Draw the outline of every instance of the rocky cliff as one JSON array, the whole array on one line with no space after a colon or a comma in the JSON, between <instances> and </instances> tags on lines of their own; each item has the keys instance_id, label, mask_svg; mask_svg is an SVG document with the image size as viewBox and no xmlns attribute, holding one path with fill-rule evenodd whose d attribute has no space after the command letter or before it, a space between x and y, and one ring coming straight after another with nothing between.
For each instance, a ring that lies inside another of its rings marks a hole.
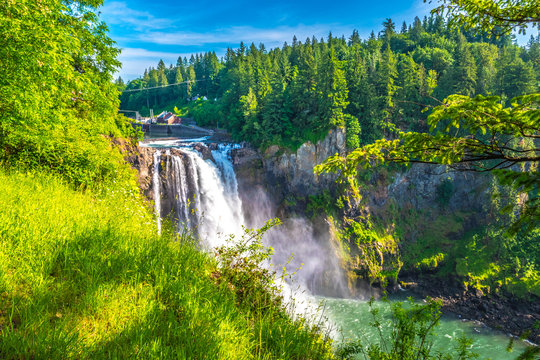
<instances>
[{"instance_id":1,"label":"rocky cliff","mask_svg":"<svg viewBox=\"0 0 540 360\"><path fill-rule=\"evenodd\" d=\"M414 164L409 169L397 173L393 176L394 180L388 187L388 197L394 199L399 205L410 205L417 209L431 208L438 205L442 205L451 211L458 211L463 210L481 212L486 210L485 208L490 198L490 186L491 176L485 173L463 172L449 171L447 166L439 166L424 164Z\"/></svg>"},{"instance_id":2,"label":"rocky cliff","mask_svg":"<svg viewBox=\"0 0 540 360\"><path fill-rule=\"evenodd\" d=\"M336 175L328 174L316 175L313 171L314 166L321 163L329 157L337 154L344 155L346 150L345 143L345 130L337 129L330 131L326 138L314 144L310 142L305 143L295 152L284 151L275 145L270 147L263 153L263 165L268 178L273 183L279 185L286 192L301 196L312 195L320 192L325 189L331 188L335 186Z\"/></svg>"}]
</instances>

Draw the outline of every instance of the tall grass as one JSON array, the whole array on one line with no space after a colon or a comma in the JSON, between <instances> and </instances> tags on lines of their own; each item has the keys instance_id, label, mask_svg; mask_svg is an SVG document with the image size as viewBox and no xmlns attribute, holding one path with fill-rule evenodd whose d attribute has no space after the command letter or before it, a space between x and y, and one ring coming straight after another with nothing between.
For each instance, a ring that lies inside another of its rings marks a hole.
<instances>
[{"instance_id":1,"label":"tall grass","mask_svg":"<svg viewBox=\"0 0 540 360\"><path fill-rule=\"evenodd\" d=\"M223 359L319 359L332 357L329 344L317 330L308 326L301 320L292 320L279 308L263 311L252 311L238 303L237 294L225 283L216 281L213 275L218 267L214 258L198 250L189 238L176 239L171 232L158 237L153 217L137 196L114 188L99 194L76 192L55 177L41 174L8 173L0 169L0 359L72 359L129 358Z\"/></svg>"}]
</instances>

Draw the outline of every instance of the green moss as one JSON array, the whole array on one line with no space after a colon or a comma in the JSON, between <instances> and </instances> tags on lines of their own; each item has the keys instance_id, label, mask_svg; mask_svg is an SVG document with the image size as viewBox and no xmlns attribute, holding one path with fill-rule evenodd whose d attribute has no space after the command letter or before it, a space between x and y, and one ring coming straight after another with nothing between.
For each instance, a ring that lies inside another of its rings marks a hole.
<instances>
[{"instance_id":1,"label":"green moss","mask_svg":"<svg viewBox=\"0 0 540 360\"><path fill-rule=\"evenodd\" d=\"M421 259L415 266L417 268L424 270L432 270L437 269L440 265L448 256L447 254L441 253L440 253L435 254L435 255Z\"/></svg>"},{"instance_id":2,"label":"green moss","mask_svg":"<svg viewBox=\"0 0 540 360\"><path fill-rule=\"evenodd\" d=\"M347 254L343 258L347 260L345 265L349 270L350 276L364 278L372 284L376 283L384 286L390 283L395 283L400 270L403 264L399 255L398 245L396 239L390 231L373 226L369 218L353 219L345 217L342 222L338 222L334 221L334 225L337 230L338 239L342 245L341 248L346 250Z\"/></svg>"}]
</instances>

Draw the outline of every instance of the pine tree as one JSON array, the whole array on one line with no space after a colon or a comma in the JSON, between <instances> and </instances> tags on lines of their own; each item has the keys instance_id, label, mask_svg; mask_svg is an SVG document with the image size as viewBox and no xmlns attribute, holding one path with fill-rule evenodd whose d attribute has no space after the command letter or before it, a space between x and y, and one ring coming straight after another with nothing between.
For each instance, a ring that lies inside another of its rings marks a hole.
<instances>
[{"instance_id":1,"label":"pine tree","mask_svg":"<svg viewBox=\"0 0 540 360\"><path fill-rule=\"evenodd\" d=\"M345 114L346 130L346 145L348 149L354 149L360 146L359 136L361 132L361 128L358 120L359 119L349 114Z\"/></svg>"},{"instance_id":2,"label":"pine tree","mask_svg":"<svg viewBox=\"0 0 540 360\"><path fill-rule=\"evenodd\" d=\"M470 50L470 46L467 43L463 35L459 34L458 39L458 45L454 57L455 59L454 68L452 72L452 91L453 93L471 96L475 94L477 75L477 69L475 61Z\"/></svg>"},{"instance_id":3,"label":"pine tree","mask_svg":"<svg viewBox=\"0 0 540 360\"><path fill-rule=\"evenodd\" d=\"M395 82L398 76L397 65L397 61L389 45L387 45L377 66L376 75L376 86L380 109L381 111L381 120L386 124L390 122L391 115L394 109L394 96L398 88Z\"/></svg>"},{"instance_id":4,"label":"pine tree","mask_svg":"<svg viewBox=\"0 0 540 360\"><path fill-rule=\"evenodd\" d=\"M403 21L401 30L401 34L406 34L408 31L407 25L405 21Z\"/></svg>"},{"instance_id":5,"label":"pine tree","mask_svg":"<svg viewBox=\"0 0 540 360\"><path fill-rule=\"evenodd\" d=\"M267 99L264 107L262 111L263 136L265 144L280 144L282 140L282 136L285 134L291 135L289 130L293 127L290 124L290 120L285 111L284 104L283 94L286 86L282 76L279 70L276 62L273 63L274 69L271 81L272 91L267 95Z\"/></svg>"},{"instance_id":6,"label":"pine tree","mask_svg":"<svg viewBox=\"0 0 540 360\"><path fill-rule=\"evenodd\" d=\"M501 86L500 90L509 100L516 96L533 93L533 92L538 90L535 74L531 63L524 63L522 59L517 56L511 63L506 66L501 76Z\"/></svg>"},{"instance_id":7,"label":"pine tree","mask_svg":"<svg viewBox=\"0 0 540 360\"><path fill-rule=\"evenodd\" d=\"M184 101L187 95L186 88L186 84L179 84L181 85L176 85L174 88L174 93L177 98L182 99L179 101ZM174 73L175 77L174 78L174 83L178 84L183 82L182 72L180 67L176 67Z\"/></svg>"},{"instance_id":8,"label":"pine tree","mask_svg":"<svg viewBox=\"0 0 540 360\"><path fill-rule=\"evenodd\" d=\"M495 63L498 57L498 50L495 45L484 43L477 44L474 44L473 50L475 55L477 66L477 71L476 94L487 94L492 93L495 87L495 82L496 70Z\"/></svg>"},{"instance_id":9,"label":"pine tree","mask_svg":"<svg viewBox=\"0 0 540 360\"><path fill-rule=\"evenodd\" d=\"M188 97L192 97L196 94L193 93L193 89L195 84L196 76L195 71L193 65L189 65L187 69L186 70L186 76L185 81L187 81L186 88L186 92Z\"/></svg>"},{"instance_id":10,"label":"pine tree","mask_svg":"<svg viewBox=\"0 0 540 360\"><path fill-rule=\"evenodd\" d=\"M160 61L159 60L157 68L158 72L165 72L166 66L163 60L161 58Z\"/></svg>"},{"instance_id":11,"label":"pine tree","mask_svg":"<svg viewBox=\"0 0 540 360\"><path fill-rule=\"evenodd\" d=\"M349 40L349 46L351 46L356 45L361 43L360 37L358 31L355 29L352 34Z\"/></svg>"},{"instance_id":12,"label":"pine tree","mask_svg":"<svg viewBox=\"0 0 540 360\"><path fill-rule=\"evenodd\" d=\"M383 39L387 42L389 42L391 38L395 33L395 23L389 18L387 18L383 23Z\"/></svg>"},{"instance_id":13,"label":"pine tree","mask_svg":"<svg viewBox=\"0 0 540 360\"><path fill-rule=\"evenodd\" d=\"M314 130L318 132L322 130L326 130L331 126L345 126L344 111L348 104L348 91L345 76L341 62L337 58L333 47L331 47L329 52L324 58L321 69L321 79L319 85L319 116L321 120Z\"/></svg>"},{"instance_id":14,"label":"pine tree","mask_svg":"<svg viewBox=\"0 0 540 360\"><path fill-rule=\"evenodd\" d=\"M158 71L152 68L151 67L148 73L149 80L148 81L148 87L157 87L159 82Z\"/></svg>"},{"instance_id":15,"label":"pine tree","mask_svg":"<svg viewBox=\"0 0 540 360\"><path fill-rule=\"evenodd\" d=\"M168 81L164 71L162 70L158 70L157 74L158 78L158 86L163 86L168 85Z\"/></svg>"}]
</instances>

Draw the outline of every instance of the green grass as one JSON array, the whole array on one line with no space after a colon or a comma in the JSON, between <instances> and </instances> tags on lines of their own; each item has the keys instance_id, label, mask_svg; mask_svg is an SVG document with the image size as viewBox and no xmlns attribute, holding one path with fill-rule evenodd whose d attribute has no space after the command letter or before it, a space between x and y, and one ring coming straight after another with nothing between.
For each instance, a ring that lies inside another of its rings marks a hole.
<instances>
[{"instance_id":1,"label":"green grass","mask_svg":"<svg viewBox=\"0 0 540 360\"><path fill-rule=\"evenodd\" d=\"M7 173L0 169L0 299L0 359L38 358L43 359L159 358L190 359L314 359L331 358L330 345L318 329L301 320L292 321L280 306L257 312L239 304L234 293L226 283L218 284L212 275L217 269L215 258L199 251L194 243L186 238L175 241L172 232L158 237L153 217L138 196L118 189L110 189L98 195L73 190L54 177L37 174Z\"/></svg>"}]
</instances>

